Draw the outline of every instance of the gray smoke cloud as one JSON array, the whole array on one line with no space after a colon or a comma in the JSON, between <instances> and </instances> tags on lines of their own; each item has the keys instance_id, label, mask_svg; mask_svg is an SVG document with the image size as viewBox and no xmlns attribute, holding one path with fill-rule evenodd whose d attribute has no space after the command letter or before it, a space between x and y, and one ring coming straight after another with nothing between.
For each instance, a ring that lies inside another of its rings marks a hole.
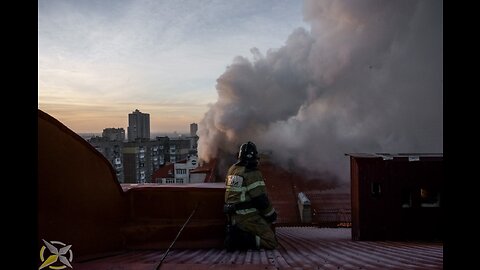
<instances>
[{"instance_id":1,"label":"gray smoke cloud","mask_svg":"<svg viewBox=\"0 0 480 270\"><path fill-rule=\"evenodd\" d=\"M417 1L320 1L312 0L304 2L304 20L312 25L310 31L302 28L294 30L281 48L268 50L264 56L257 48L251 49L253 60L238 55L226 70L217 80L218 101L212 104L199 125L199 154L201 159L209 161L220 153L236 153L240 144L249 140L254 141L260 150L271 150L273 160L286 168L292 165L313 175L331 175L344 182L349 180L349 159L343 154L358 152L386 152L395 153L418 152L443 152L443 1Z\"/></svg>"}]
</instances>

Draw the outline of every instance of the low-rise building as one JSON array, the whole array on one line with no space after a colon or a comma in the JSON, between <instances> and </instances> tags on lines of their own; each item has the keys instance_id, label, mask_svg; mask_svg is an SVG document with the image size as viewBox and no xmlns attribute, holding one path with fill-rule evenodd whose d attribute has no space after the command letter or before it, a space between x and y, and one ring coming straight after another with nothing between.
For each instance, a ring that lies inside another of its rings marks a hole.
<instances>
[{"instance_id":1,"label":"low-rise building","mask_svg":"<svg viewBox=\"0 0 480 270\"><path fill-rule=\"evenodd\" d=\"M152 183L165 184L170 184L175 183L174 164L172 163L167 163L155 171L152 176Z\"/></svg>"},{"instance_id":2,"label":"low-rise building","mask_svg":"<svg viewBox=\"0 0 480 270\"><path fill-rule=\"evenodd\" d=\"M154 172L152 178L153 183L165 184L169 184L174 183L180 184L195 183L191 181L191 176L190 172L198 167L198 156L190 156L186 159L175 163L170 163L166 164Z\"/></svg>"}]
</instances>

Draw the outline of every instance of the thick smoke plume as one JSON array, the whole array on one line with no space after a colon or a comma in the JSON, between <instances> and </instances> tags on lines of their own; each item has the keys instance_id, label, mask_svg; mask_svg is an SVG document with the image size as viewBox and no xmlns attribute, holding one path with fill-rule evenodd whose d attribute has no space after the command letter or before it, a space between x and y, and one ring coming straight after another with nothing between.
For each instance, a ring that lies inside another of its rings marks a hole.
<instances>
[{"instance_id":1,"label":"thick smoke plume","mask_svg":"<svg viewBox=\"0 0 480 270\"><path fill-rule=\"evenodd\" d=\"M304 20L312 25L309 31L302 28L294 30L282 48L268 50L265 55L253 48L253 61L239 55L217 80L218 101L209 108L199 126L199 157L207 162L221 153L236 153L240 144L249 140L254 141L261 150L272 150L272 159L285 168L293 166L316 175L333 175L346 182L349 178L348 158L344 153L367 152L376 153L443 152L443 1L323 1L311 0L304 3Z\"/></svg>"}]
</instances>

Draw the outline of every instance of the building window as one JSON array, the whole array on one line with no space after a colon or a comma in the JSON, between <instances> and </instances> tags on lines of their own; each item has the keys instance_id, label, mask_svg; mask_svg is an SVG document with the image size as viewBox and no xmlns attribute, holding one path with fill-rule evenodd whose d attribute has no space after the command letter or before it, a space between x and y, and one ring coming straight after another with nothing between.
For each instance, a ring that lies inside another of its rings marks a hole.
<instances>
[{"instance_id":1,"label":"building window","mask_svg":"<svg viewBox=\"0 0 480 270\"><path fill-rule=\"evenodd\" d=\"M176 169L176 174L183 174L183 175L187 173L186 169Z\"/></svg>"},{"instance_id":2,"label":"building window","mask_svg":"<svg viewBox=\"0 0 480 270\"><path fill-rule=\"evenodd\" d=\"M165 182L165 183L169 184L167 183L175 183L175 179L171 178L167 178Z\"/></svg>"},{"instance_id":3,"label":"building window","mask_svg":"<svg viewBox=\"0 0 480 270\"><path fill-rule=\"evenodd\" d=\"M440 207L440 193L436 191L431 189L421 188L420 191L421 207Z\"/></svg>"},{"instance_id":4,"label":"building window","mask_svg":"<svg viewBox=\"0 0 480 270\"><path fill-rule=\"evenodd\" d=\"M177 178L176 183L184 183L184 180L182 179L178 179Z\"/></svg>"}]
</instances>

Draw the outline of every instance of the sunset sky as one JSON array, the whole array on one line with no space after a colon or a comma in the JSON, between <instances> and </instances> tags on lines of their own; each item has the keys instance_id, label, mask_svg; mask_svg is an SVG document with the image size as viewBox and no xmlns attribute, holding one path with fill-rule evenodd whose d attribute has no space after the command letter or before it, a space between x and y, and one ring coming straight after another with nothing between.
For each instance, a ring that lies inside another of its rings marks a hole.
<instances>
[{"instance_id":1,"label":"sunset sky","mask_svg":"<svg viewBox=\"0 0 480 270\"><path fill-rule=\"evenodd\" d=\"M150 114L151 132L183 132L188 130L190 123L200 121L211 104L217 101L216 80L232 62L235 56L239 55L252 59L251 49L256 48L263 54L284 45L290 33L299 26L309 29L302 16L302 1L296 0L265 1L261 0L246 0L139 1L111 0L95 1L39 0L38 8L38 108L55 117L74 131L80 133L93 132L98 133L108 127L122 127L126 129L128 124L128 114L137 109Z\"/></svg>"}]
</instances>

